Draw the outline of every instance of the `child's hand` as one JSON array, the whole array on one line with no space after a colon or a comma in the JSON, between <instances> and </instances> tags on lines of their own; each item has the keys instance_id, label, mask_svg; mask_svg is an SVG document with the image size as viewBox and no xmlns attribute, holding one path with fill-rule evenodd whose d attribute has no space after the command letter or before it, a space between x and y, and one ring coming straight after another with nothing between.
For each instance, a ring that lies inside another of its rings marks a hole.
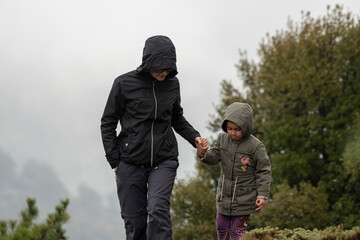
<instances>
[{"instance_id":1,"label":"child's hand","mask_svg":"<svg viewBox=\"0 0 360 240\"><path fill-rule=\"evenodd\" d=\"M204 157L209 147L206 139L204 138L198 137L195 139L195 143L197 148L197 155L202 158Z\"/></svg>"},{"instance_id":2,"label":"child's hand","mask_svg":"<svg viewBox=\"0 0 360 240\"><path fill-rule=\"evenodd\" d=\"M202 148L202 149L206 148L206 149L208 148L208 144L206 139L201 137L196 137L195 139L195 143L197 148Z\"/></svg>"},{"instance_id":3,"label":"child's hand","mask_svg":"<svg viewBox=\"0 0 360 240\"><path fill-rule=\"evenodd\" d=\"M261 198L259 198L256 200L256 204L257 208L254 210L258 210L262 209L266 202L266 200Z\"/></svg>"}]
</instances>

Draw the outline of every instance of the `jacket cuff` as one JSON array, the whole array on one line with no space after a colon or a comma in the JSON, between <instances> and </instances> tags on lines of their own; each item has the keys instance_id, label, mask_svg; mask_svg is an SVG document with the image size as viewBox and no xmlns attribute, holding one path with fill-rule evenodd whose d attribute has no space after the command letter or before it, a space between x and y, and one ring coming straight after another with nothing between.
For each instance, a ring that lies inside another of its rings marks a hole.
<instances>
[{"instance_id":1,"label":"jacket cuff","mask_svg":"<svg viewBox=\"0 0 360 240\"><path fill-rule=\"evenodd\" d=\"M110 161L109 162L109 163L112 169L116 168L119 164L120 160L121 159L114 159Z\"/></svg>"},{"instance_id":2,"label":"jacket cuff","mask_svg":"<svg viewBox=\"0 0 360 240\"><path fill-rule=\"evenodd\" d=\"M262 199L267 200L268 198L264 196L260 195L256 197L258 198L256 199Z\"/></svg>"},{"instance_id":3,"label":"jacket cuff","mask_svg":"<svg viewBox=\"0 0 360 240\"><path fill-rule=\"evenodd\" d=\"M106 155L107 160L109 163L111 167L112 168L113 168L117 167L120 161L119 153L117 152L112 154Z\"/></svg>"},{"instance_id":4,"label":"jacket cuff","mask_svg":"<svg viewBox=\"0 0 360 240\"><path fill-rule=\"evenodd\" d=\"M196 153L197 160L202 161L205 159L206 155L203 157L201 157L197 154Z\"/></svg>"},{"instance_id":5,"label":"jacket cuff","mask_svg":"<svg viewBox=\"0 0 360 240\"><path fill-rule=\"evenodd\" d=\"M200 137L201 137L200 134L196 133L198 134L194 134L190 139L192 139L192 143L190 140L189 143L195 148L196 148L195 139L195 138Z\"/></svg>"}]
</instances>

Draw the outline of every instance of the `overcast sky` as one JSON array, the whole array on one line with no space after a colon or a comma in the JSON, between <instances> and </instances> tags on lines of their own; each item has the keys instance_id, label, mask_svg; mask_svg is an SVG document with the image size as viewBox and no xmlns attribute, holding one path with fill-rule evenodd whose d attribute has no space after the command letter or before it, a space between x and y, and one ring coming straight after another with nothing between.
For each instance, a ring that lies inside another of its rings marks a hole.
<instances>
[{"instance_id":1,"label":"overcast sky","mask_svg":"<svg viewBox=\"0 0 360 240\"><path fill-rule=\"evenodd\" d=\"M259 44L267 33L274 34L276 30L285 29L289 17L296 22L301 22L301 10L310 11L314 17L325 14L327 5L343 4L344 8L359 16L360 0L333 1L329 0L303 0L299 1L281 0L244 1L238 0L182 0L174 1L168 0L138 1L105 0L101 1L89 0L0 0L0 148L12 157L19 166L24 166L29 159L34 159L39 162L45 162L54 168L60 179L73 194L77 193L78 186L87 185L102 194L115 191L114 176L104 156L100 133L100 119L113 81L118 75L133 70L141 63L142 51L146 38L158 34L170 36L176 47L178 59L178 75L181 86L182 105L186 119L205 137L209 137L211 133L206 130L209 114L214 113L214 106L219 100L220 81L224 79L230 80L237 86L242 87L235 66L239 59L238 49L247 51L250 59L256 60ZM177 178L186 178L194 169L194 152L189 144L178 137L180 148L180 165Z\"/></svg>"}]
</instances>

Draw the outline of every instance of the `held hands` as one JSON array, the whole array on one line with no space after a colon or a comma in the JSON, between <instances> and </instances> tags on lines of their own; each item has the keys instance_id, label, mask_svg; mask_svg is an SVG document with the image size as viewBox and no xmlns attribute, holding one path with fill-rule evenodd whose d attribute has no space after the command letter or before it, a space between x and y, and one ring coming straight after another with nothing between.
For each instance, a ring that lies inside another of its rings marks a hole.
<instances>
[{"instance_id":1,"label":"held hands","mask_svg":"<svg viewBox=\"0 0 360 240\"><path fill-rule=\"evenodd\" d=\"M197 137L196 139L195 137L195 142L197 149L197 155L201 158L205 157L205 155L209 147L206 139L201 137Z\"/></svg>"}]
</instances>

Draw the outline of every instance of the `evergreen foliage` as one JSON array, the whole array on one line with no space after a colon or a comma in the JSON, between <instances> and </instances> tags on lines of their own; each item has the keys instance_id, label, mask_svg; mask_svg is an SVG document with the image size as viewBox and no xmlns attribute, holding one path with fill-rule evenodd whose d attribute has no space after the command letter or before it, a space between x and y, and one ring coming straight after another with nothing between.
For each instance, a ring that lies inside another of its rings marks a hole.
<instances>
[{"instance_id":1,"label":"evergreen foliage","mask_svg":"<svg viewBox=\"0 0 360 240\"><path fill-rule=\"evenodd\" d=\"M342 160L347 148L349 154L355 149L351 146L355 142L348 142L350 135L354 140L358 136L356 131L360 105L360 25L350 13L343 13L341 6L337 6L333 9L328 8L328 13L324 17L316 19L312 18L309 13L303 14L303 22L298 26L289 21L287 31L279 32L260 45L259 54L262 60L259 64L249 63L244 57L238 66L246 85L250 89L247 93L247 100L255 110L255 127L257 126L257 134L264 142L268 150L272 163L274 186L286 181L292 186L299 186L299 182L307 182L314 186L322 187L324 192L328 195L327 200L329 204L329 220L332 225L343 224L347 228L358 225L360 216L359 205L360 197L357 185L360 179L356 173L358 169L350 174L346 169ZM355 164L356 160L347 156L347 165ZM351 177L353 184L348 184Z\"/></svg>"},{"instance_id":2,"label":"evergreen foliage","mask_svg":"<svg viewBox=\"0 0 360 240\"><path fill-rule=\"evenodd\" d=\"M244 86L247 90L245 99L254 109L255 130L254 134L265 143L272 162L273 177L272 194L281 194L281 190L277 186L285 182L292 188L298 188L301 182L305 182L317 188L320 195L326 194L328 208L327 223L334 225L343 224L347 228L359 225L360 213L359 167L360 162L358 152L360 129L358 124L360 109L360 24L351 13L343 13L342 7L338 5L331 10L330 6L326 15L317 19L312 18L309 12L303 14L302 24L296 25L290 20L286 31L279 31L273 36L267 35L267 39L260 44L259 55L261 60L258 64L247 60L246 52L240 52L240 60L238 66L239 74L244 81ZM219 105L217 118L213 118L212 124L216 124L222 116L220 109L230 102L228 97L235 94L227 94ZM228 82L221 85L226 87L226 92L240 92ZM264 208L271 208L270 204L276 204L274 199ZM275 215L268 220L278 222ZM300 221L297 226L303 226ZM312 224L314 228L319 226Z\"/></svg>"},{"instance_id":3,"label":"evergreen foliage","mask_svg":"<svg viewBox=\"0 0 360 240\"><path fill-rule=\"evenodd\" d=\"M201 240L216 239L215 219L216 211L214 207L215 205L215 192L211 190L210 181L203 181L201 177L188 179L188 182L181 180L177 183L173 191L171 201L172 229L173 227L173 238L177 240L188 239L196 239Z\"/></svg>"},{"instance_id":4,"label":"evergreen foliage","mask_svg":"<svg viewBox=\"0 0 360 240\"><path fill-rule=\"evenodd\" d=\"M66 210L70 200L62 200L60 204L55 207L55 212L47 215L48 216L45 222L39 224L34 222L38 216L38 210L35 199L29 198L27 200L27 208L21 211L20 216L20 221L12 220L0 220L0 240L55 240L68 239L65 235L65 231L63 228L63 224L69 220L69 216Z\"/></svg>"},{"instance_id":5,"label":"evergreen foliage","mask_svg":"<svg viewBox=\"0 0 360 240\"><path fill-rule=\"evenodd\" d=\"M211 117L208 127L217 135L225 108L231 103L237 101L250 103L254 111L254 135L264 142L272 162L273 178L270 198L261 214L253 215L250 221L250 229L271 226L282 228L322 229L328 226L342 226L347 230L360 225L360 151L360 20L349 12L344 13L343 7L337 5L332 8L328 7L325 15L314 19L309 12L303 12L301 24L294 24L290 19L286 30L279 31L272 36L268 34L260 44L258 52L260 59L258 63L248 60L245 51L240 51L240 58L237 68L246 90L245 96L228 81L224 80L221 84L221 102L215 106L216 114ZM220 169L197 163L198 176L188 182L188 186L201 182L194 193L204 192L207 197L215 190ZM208 215L208 219L202 219L199 223L214 221L215 215ZM176 183L175 191L186 193L186 189ZM207 206L200 206L197 212L208 211ZM184 195L183 202L192 198L191 193ZM188 218L195 218L190 210ZM184 222L181 229L185 229L188 222ZM180 210L172 212L174 218ZM297 237L292 239L313 239ZM174 225L175 233L178 226Z\"/></svg>"},{"instance_id":6,"label":"evergreen foliage","mask_svg":"<svg viewBox=\"0 0 360 240\"><path fill-rule=\"evenodd\" d=\"M327 201L327 195L319 187L315 187L308 183L301 182L298 187L291 188L287 183L280 184L276 186L276 192L271 200L263 210L261 214L256 214L251 216L250 226L251 228L267 226L272 227L277 227L281 229L288 228L292 229L297 228L311 229L318 228L324 228L330 225L328 213L329 205Z\"/></svg>"}]
</instances>

